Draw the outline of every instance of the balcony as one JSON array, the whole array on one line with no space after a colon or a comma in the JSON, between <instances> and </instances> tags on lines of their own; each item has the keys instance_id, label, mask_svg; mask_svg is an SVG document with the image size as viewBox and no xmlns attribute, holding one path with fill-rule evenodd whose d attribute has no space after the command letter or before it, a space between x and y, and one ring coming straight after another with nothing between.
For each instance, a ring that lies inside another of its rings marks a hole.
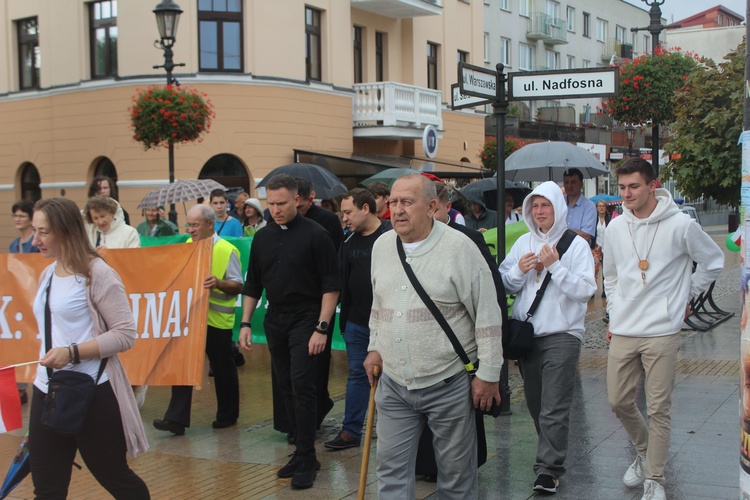
<instances>
[{"instance_id":1,"label":"balcony","mask_svg":"<svg viewBox=\"0 0 750 500\"><path fill-rule=\"evenodd\" d=\"M539 40L543 40L545 44L555 45L568 43L567 38L566 20L552 17L544 13L536 12L529 21L529 27L526 34L527 39Z\"/></svg>"},{"instance_id":2,"label":"balcony","mask_svg":"<svg viewBox=\"0 0 750 500\"><path fill-rule=\"evenodd\" d=\"M353 113L353 137L360 137L386 139L421 139L423 127L433 124L440 132L442 128L442 100L440 91L393 82L354 84Z\"/></svg>"},{"instance_id":3,"label":"balcony","mask_svg":"<svg viewBox=\"0 0 750 500\"><path fill-rule=\"evenodd\" d=\"M633 46L616 39L608 39L604 44L601 57L603 61L612 62L613 56L617 56L614 59L621 58L633 59Z\"/></svg>"},{"instance_id":4,"label":"balcony","mask_svg":"<svg viewBox=\"0 0 750 500\"><path fill-rule=\"evenodd\" d=\"M354 8L387 17L396 19L403 18L410 18L433 15L442 15L442 0L351 0L351 6Z\"/></svg>"}]
</instances>

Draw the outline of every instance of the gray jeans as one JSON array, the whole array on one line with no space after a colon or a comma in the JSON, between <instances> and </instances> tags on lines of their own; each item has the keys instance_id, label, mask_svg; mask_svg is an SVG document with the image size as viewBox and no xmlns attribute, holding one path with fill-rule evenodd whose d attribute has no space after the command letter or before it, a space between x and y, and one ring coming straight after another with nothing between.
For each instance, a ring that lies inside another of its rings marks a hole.
<instances>
[{"instance_id":1,"label":"gray jeans","mask_svg":"<svg viewBox=\"0 0 750 500\"><path fill-rule=\"evenodd\" d=\"M463 500L477 498L477 439L474 412L471 402L469 377L465 372L461 372L428 388L409 391L384 374L380 379L375 398L378 415L377 432L378 436L377 457L377 471L379 498L384 500L416 498L415 476L415 465L420 435L426 422L434 435L433 443L438 471L437 498Z\"/></svg>"},{"instance_id":2,"label":"gray jeans","mask_svg":"<svg viewBox=\"0 0 750 500\"><path fill-rule=\"evenodd\" d=\"M577 368L581 347L581 341L575 337L566 333L561 333L535 338L534 350L527 356L519 361L519 366L524 382L524 389L527 406L535 424L538 435L536 459L533 469L536 474L548 474L556 478L564 474L565 470L563 464L567 455L570 414Z\"/></svg>"}]
</instances>

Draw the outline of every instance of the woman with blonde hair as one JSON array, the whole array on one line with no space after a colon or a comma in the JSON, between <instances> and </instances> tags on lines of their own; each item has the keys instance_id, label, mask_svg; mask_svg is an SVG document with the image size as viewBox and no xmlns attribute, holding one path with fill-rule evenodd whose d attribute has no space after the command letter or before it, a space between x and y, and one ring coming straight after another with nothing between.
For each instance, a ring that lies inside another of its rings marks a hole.
<instances>
[{"instance_id":1,"label":"woman with blonde hair","mask_svg":"<svg viewBox=\"0 0 750 500\"><path fill-rule=\"evenodd\" d=\"M125 289L117 273L100 258L89 243L78 207L72 201L62 198L51 198L36 202L33 218L34 244L43 256L54 261L42 273L33 308L40 332L45 333L40 349L40 362L35 380L29 422L30 463L36 498L67 498L73 463L77 450L97 481L115 498L150 499L147 485L127 466L126 453L133 457L147 451L149 446L129 381L117 354L133 347L137 334ZM73 435L64 434L44 426L42 419L51 375L62 370L69 370L90 376L96 383L93 401L86 411L81 429Z\"/></svg>"}]
</instances>

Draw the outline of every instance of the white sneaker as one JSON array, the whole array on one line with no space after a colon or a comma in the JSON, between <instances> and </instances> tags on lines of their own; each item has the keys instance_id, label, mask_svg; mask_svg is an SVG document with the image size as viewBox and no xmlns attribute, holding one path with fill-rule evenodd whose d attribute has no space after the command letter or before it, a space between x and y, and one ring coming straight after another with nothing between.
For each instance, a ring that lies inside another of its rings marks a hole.
<instances>
[{"instance_id":1,"label":"white sneaker","mask_svg":"<svg viewBox=\"0 0 750 500\"><path fill-rule=\"evenodd\" d=\"M627 487L632 488L639 486L644 483L645 477L646 460L644 456L638 455L633 463L628 468L623 478L623 482Z\"/></svg>"},{"instance_id":2,"label":"white sneaker","mask_svg":"<svg viewBox=\"0 0 750 500\"><path fill-rule=\"evenodd\" d=\"M659 482L652 480L645 480L644 485L644 493L641 500L666 500L666 494L663 486Z\"/></svg>"}]
</instances>

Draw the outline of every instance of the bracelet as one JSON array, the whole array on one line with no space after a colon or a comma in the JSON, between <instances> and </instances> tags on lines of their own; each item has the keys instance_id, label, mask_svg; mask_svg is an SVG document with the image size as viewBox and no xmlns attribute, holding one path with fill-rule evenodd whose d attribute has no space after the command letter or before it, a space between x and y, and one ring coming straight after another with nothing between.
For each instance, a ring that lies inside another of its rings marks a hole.
<instances>
[{"instance_id":1,"label":"bracelet","mask_svg":"<svg viewBox=\"0 0 750 500\"><path fill-rule=\"evenodd\" d=\"M78 345L76 343L72 343L71 345L73 349L74 356L73 357L73 361L72 361L74 365L80 364L81 362L79 355Z\"/></svg>"},{"instance_id":2,"label":"bracelet","mask_svg":"<svg viewBox=\"0 0 750 500\"><path fill-rule=\"evenodd\" d=\"M73 352L71 347L70 345L68 346L67 347L69 355L69 364L72 364L73 362Z\"/></svg>"},{"instance_id":3,"label":"bracelet","mask_svg":"<svg viewBox=\"0 0 750 500\"><path fill-rule=\"evenodd\" d=\"M249 322L241 322L240 324L240 328L246 328L244 327L251 328L251 323Z\"/></svg>"}]
</instances>

